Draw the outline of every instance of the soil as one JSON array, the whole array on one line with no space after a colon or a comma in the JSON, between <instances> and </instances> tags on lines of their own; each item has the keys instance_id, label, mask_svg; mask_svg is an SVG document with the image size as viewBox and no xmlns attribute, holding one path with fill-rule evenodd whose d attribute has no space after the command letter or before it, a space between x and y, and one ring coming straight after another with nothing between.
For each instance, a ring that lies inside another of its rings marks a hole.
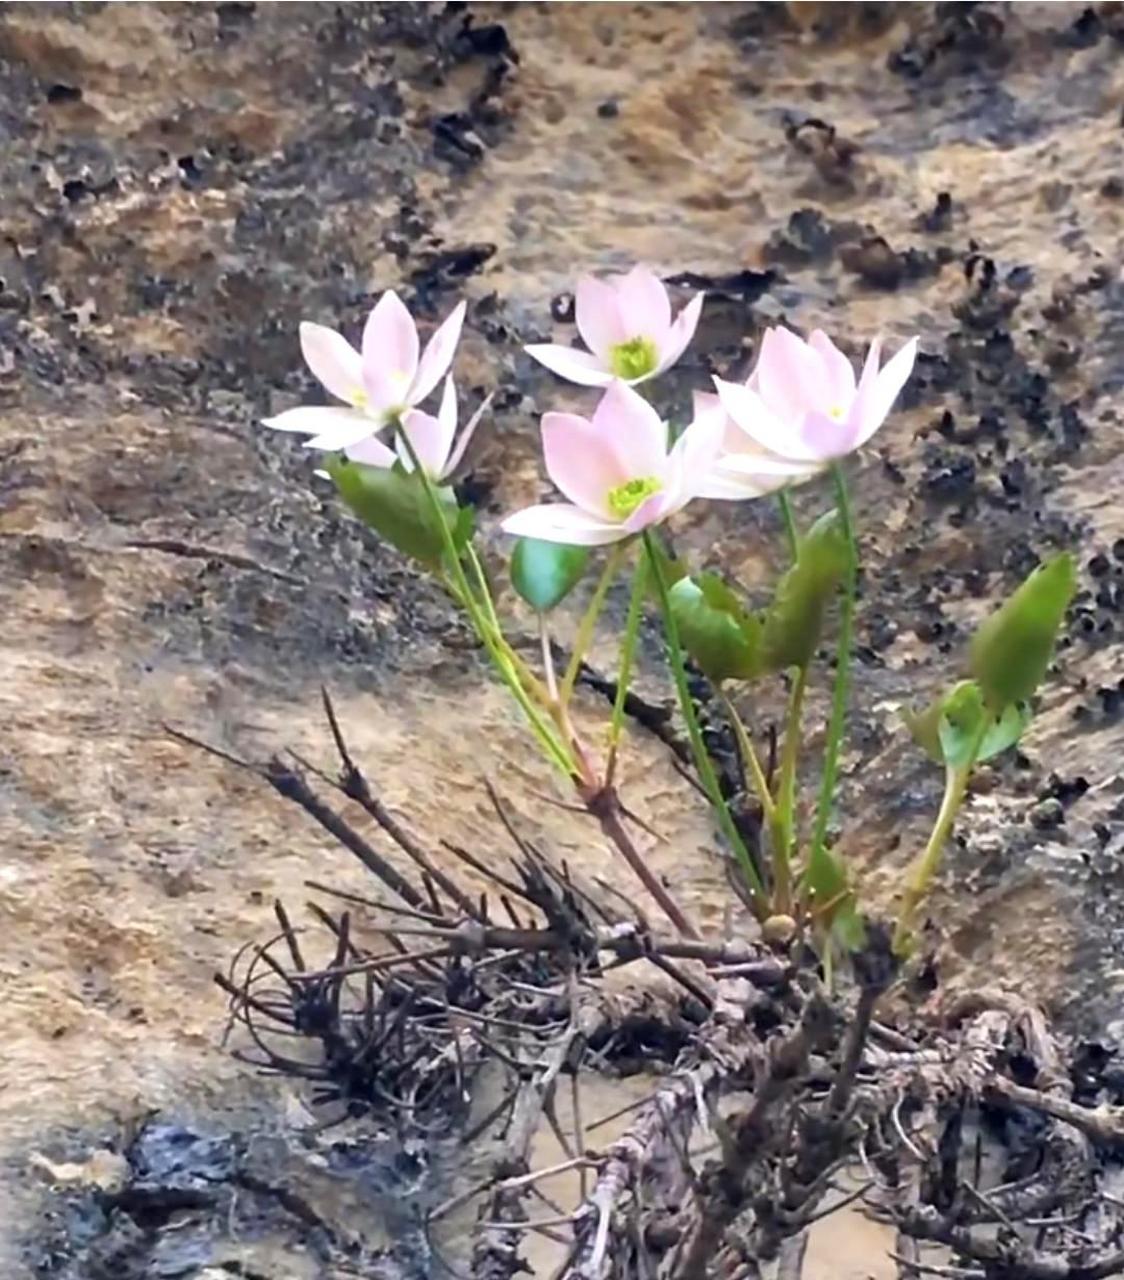
<instances>
[{"instance_id":1,"label":"soil","mask_svg":"<svg viewBox=\"0 0 1124 1280\"><path fill-rule=\"evenodd\" d=\"M1124 211L1124 21L1114 4L5 5L0 16L0 655L0 986L4 1003L0 1160L12 1193L0 1204L0 1268L11 1277L358 1275L393 1241L399 1266L425 1274L424 1251L396 1215L403 1192L425 1196L419 1157L359 1132L313 1139L300 1091L253 1076L222 1047L223 1001L210 978L246 940L269 933L275 896L299 910L308 878L362 888L362 868L251 776L171 740L168 723L253 760L283 748L330 760L318 689L332 687L352 744L389 803L437 848L442 837L488 851L501 843L480 779L491 777L551 850L589 872L618 870L585 819L541 802L554 785L439 591L340 511L297 443L260 428L260 417L316 396L294 341L302 317L356 331L376 295L395 286L429 325L467 296L469 316L457 368L463 394L498 393L473 452L470 491L490 554L502 554L498 515L543 493L535 421L546 407L589 404L521 354L522 343L569 335L566 295L578 270L648 261L680 289L709 292L699 337L662 394L676 412L712 370L742 369L764 324L824 325L859 353L868 335L921 336L922 356L898 412L854 471L864 562L853 736L846 760L840 844L873 900L889 902L938 799L940 778L908 743L897 713L958 673L969 628L1044 553L1076 547L1083 588L1023 749L981 777L931 915L941 990L985 980L1036 993L1079 1034L1115 1050L1124 1038L1121 628L1124 624L1123 284L1119 250ZM648 855L702 922L722 920L727 884L710 829L659 743L635 730L622 780L626 801L662 835ZM760 503L691 508L679 542L759 591L781 562L776 511ZM649 634L644 692L665 699ZM801 519L827 506L819 487L799 493ZM316 1221L350 1243L318 1249ZM201 1217L219 1227L167 1233Z\"/></svg>"}]
</instances>

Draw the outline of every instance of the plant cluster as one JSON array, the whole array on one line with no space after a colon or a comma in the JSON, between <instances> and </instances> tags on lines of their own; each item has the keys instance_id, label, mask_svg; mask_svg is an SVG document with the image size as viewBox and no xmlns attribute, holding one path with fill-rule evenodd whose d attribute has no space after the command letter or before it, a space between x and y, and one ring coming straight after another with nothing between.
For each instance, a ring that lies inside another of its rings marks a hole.
<instances>
[{"instance_id":1,"label":"plant cluster","mask_svg":"<svg viewBox=\"0 0 1124 1280\"><path fill-rule=\"evenodd\" d=\"M337 332L316 324L301 325L301 348L309 368L340 406L295 408L266 421L270 427L304 434L345 503L384 539L432 573L465 614L545 758L565 777L682 936L698 936L696 926L636 848L614 783L640 627L646 608L662 619L668 662L700 787L744 883L744 894L769 941L811 940L825 959L863 946L864 914L846 864L829 840L849 698L858 550L845 464L884 424L913 369L919 340L912 338L885 362L876 337L858 373L841 348L819 329L804 338L781 326L765 330L754 369L744 383L715 377L713 390L695 392L689 423L666 422L648 397L655 380L678 360L695 334L705 298L697 293L676 316L667 290L656 274L640 266L607 280L584 276L575 289L576 324L584 346L529 345L528 353L562 378L600 391L590 416L550 411L540 421L545 470L562 498L509 514L501 526L512 538L510 582L538 617L543 657L536 671L505 630L492 574L478 543L474 510L458 500L452 482L488 401L461 428L452 365L466 312L462 301L422 348L414 318L393 291L382 295L366 322L359 351ZM1024 731L1075 584L1073 559L1064 552L1038 567L974 635L961 678L908 721L915 740L946 772L946 786L930 839L907 874L892 939L899 960L911 951L917 918L975 766L1012 747ZM779 502L787 535L787 565L766 602L754 604L736 584L670 553L664 527L691 501ZM571 710L577 680L612 584L623 575L631 576L631 597L620 641L614 703L602 743L578 731ZM708 679L735 735L747 785L764 815L765 848L751 848L722 789L702 731L689 680L691 664ZM832 703L815 801L802 802L798 764L807 730L805 700L836 601L838 610ZM758 737L740 709L747 688L766 679L785 682L788 707L775 767L763 764ZM565 668L556 669L549 619L601 556L594 585ZM808 528L798 528L787 493L827 476L834 501ZM436 415L420 407L441 388Z\"/></svg>"}]
</instances>

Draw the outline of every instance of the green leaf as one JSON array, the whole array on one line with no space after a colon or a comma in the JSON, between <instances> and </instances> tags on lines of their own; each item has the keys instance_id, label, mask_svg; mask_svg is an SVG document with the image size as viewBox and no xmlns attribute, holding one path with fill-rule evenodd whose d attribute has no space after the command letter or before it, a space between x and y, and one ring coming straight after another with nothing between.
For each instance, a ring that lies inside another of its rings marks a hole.
<instances>
[{"instance_id":1,"label":"green leaf","mask_svg":"<svg viewBox=\"0 0 1124 1280\"><path fill-rule=\"evenodd\" d=\"M973 681L963 681L955 686L942 705L938 729L941 751L946 765L952 769L965 769L975 763L982 740L983 726L987 713L980 687Z\"/></svg>"},{"instance_id":2,"label":"green leaf","mask_svg":"<svg viewBox=\"0 0 1124 1280\"><path fill-rule=\"evenodd\" d=\"M1031 721L1033 714L1028 703L1013 703L1004 708L998 715L993 715L988 728L984 734L976 761L986 761L996 756L1016 744Z\"/></svg>"},{"instance_id":3,"label":"green leaf","mask_svg":"<svg viewBox=\"0 0 1124 1280\"><path fill-rule=\"evenodd\" d=\"M969 764L991 759L1017 742L1032 718L1030 707L1025 703L1011 704L996 712L987 707L982 691L975 681L961 681L949 693L940 695L921 713L904 712L903 716L915 740L936 763L944 763L953 768L962 768ZM984 718L988 722L981 735L981 722ZM979 745L973 755L972 746L976 741Z\"/></svg>"},{"instance_id":4,"label":"green leaf","mask_svg":"<svg viewBox=\"0 0 1124 1280\"><path fill-rule=\"evenodd\" d=\"M810 899L810 908L815 918L816 931L821 937L831 933L846 950L859 950L865 943L865 929L843 860L826 845L814 846L803 878L804 888Z\"/></svg>"},{"instance_id":5,"label":"green leaf","mask_svg":"<svg viewBox=\"0 0 1124 1280\"><path fill-rule=\"evenodd\" d=\"M831 511L816 521L799 543L796 561L778 582L772 604L766 612L762 645L763 669L771 671L807 666L813 657L821 639L826 608L835 593L847 567L848 548L837 512Z\"/></svg>"},{"instance_id":6,"label":"green leaf","mask_svg":"<svg viewBox=\"0 0 1124 1280\"><path fill-rule=\"evenodd\" d=\"M327 469L345 503L365 523L399 550L431 568L439 568L445 552L444 538L420 476L397 467L391 469L375 468L336 457L327 462ZM437 496L455 544L462 548L472 532L473 514L470 508L460 509L450 489L437 489Z\"/></svg>"},{"instance_id":7,"label":"green leaf","mask_svg":"<svg viewBox=\"0 0 1124 1280\"><path fill-rule=\"evenodd\" d=\"M437 489L438 498L443 502L449 500L456 509L456 518L451 524L451 528L453 544L458 553L463 551L465 547L472 539L475 533L475 508L469 505L461 507L456 505L455 496L451 489Z\"/></svg>"},{"instance_id":8,"label":"green leaf","mask_svg":"<svg viewBox=\"0 0 1124 1280\"><path fill-rule=\"evenodd\" d=\"M684 560L669 553L659 538L653 534L648 541L650 552L656 561L664 583L669 590L678 582L688 576L688 567ZM660 603L659 592L655 582L655 574L648 574L648 597L658 607Z\"/></svg>"},{"instance_id":9,"label":"green leaf","mask_svg":"<svg viewBox=\"0 0 1124 1280\"><path fill-rule=\"evenodd\" d=\"M940 740L940 723L945 696L943 692L936 698L921 712L915 712L910 709L902 710L902 717L910 732L915 743L937 764L944 764L944 758Z\"/></svg>"},{"instance_id":10,"label":"green leaf","mask_svg":"<svg viewBox=\"0 0 1124 1280\"><path fill-rule=\"evenodd\" d=\"M530 538L520 538L516 543L511 560L511 576L514 587L521 598L533 608L543 613L552 610L568 595L581 578L588 564L591 549L583 546L573 546Z\"/></svg>"},{"instance_id":11,"label":"green leaf","mask_svg":"<svg viewBox=\"0 0 1124 1280\"><path fill-rule=\"evenodd\" d=\"M729 678L748 679L758 672L761 623L748 612L730 589L716 574L703 573L694 578L682 577L670 588L669 599L682 645L702 671L712 680L718 682Z\"/></svg>"},{"instance_id":12,"label":"green leaf","mask_svg":"<svg viewBox=\"0 0 1124 1280\"><path fill-rule=\"evenodd\" d=\"M979 683L988 702L994 707L1003 707L1028 700L1046 673L1052 657L1057 633L1076 588L1075 564L1072 555L1064 552L1036 568L1006 602L982 624L971 643L970 670Z\"/></svg>"},{"instance_id":13,"label":"green leaf","mask_svg":"<svg viewBox=\"0 0 1124 1280\"><path fill-rule=\"evenodd\" d=\"M866 928L856 900L853 895L843 900L837 912L832 919L832 929L834 937L847 952L856 952L862 950L867 944Z\"/></svg>"}]
</instances>

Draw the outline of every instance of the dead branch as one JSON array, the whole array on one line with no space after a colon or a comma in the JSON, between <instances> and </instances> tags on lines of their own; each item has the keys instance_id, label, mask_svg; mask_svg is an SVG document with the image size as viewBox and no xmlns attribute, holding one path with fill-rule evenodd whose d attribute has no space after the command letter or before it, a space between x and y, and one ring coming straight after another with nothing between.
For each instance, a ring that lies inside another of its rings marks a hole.
<instances>
[{"instance_id":1,"label":"dead branch","mask_svg":"<svg viewBox=\"0 0 1124 1280\"><path fill-rule=\"evenodd\" d=\"M606 1272L610 1244L626 1240L628 1203L639 1180L650 1170L659 1169L663 1186L658 1200L671 1204L682 1204L687 1189L676 1148L685 1148L696 1120L705 1120L718 1091L749 1082L764 1050L747 1022L756 1001L754 990L745 979L726 979L718 984L713 1014L685 1059L645 1106L625 1134L609 1147L597 1184L576 1217L575 1234L577 1249L571 1272L575 1280L599 1280ZM680 1230L668 1223L671 1235L678 1240Z\"/></svg>"},{"instance_id":2,"label":"dead branch","mask_svg":"<svg viewBox=\"0 0 1124 1280\"><path fill-rule=\"evenodd\" d=\"M932 1206L919 1206L901 1215L902 1230L917 1239L935 1241L954 1249L961 1256L982 1264L987 1278L1015 1277L1019 1280L1105 1280L1124 1271L1124 1249L1085 1251L1085 1257L1072 1260L1063 1255L1052 1254L1030 1247L1021 1240L994 1236L991 1232L955 1225Z\"/></svg>"},{"instance_id":3,"label":"dead branch","mask_svg":"<svg viewBox=\"0 0 1124 1280\"><path fill-rule=\"evenodd\" d=\"M695 940L700 936L697 928L667 889L651 870L644 858L636 848L622 821L623 811L615 789L610 785L595 789L583 788L579 792L587 809L597 820L603 833L617 849L662 911L682 935Z\"/></svg>"},{"instance_id":4,"label":"dead branch","mask_svg":"<svg viewBox=\"0 0 1124 1280\"><path fill-rule=\"evenodd\" d=\"M1099 1145L1116 1149L1124 1143L1124 1113L1118 1108L1101 1107L1089 1108L1073 1102L1069 1099L1017 1084L1001 1075L988 1080L984 1094L992 1101L1001 1100L1014 1105L1026 1107L1065 1122Z\"/></svg>"},{"instance_id":5,"label":"dead branch","mask_svg":"<svg viewBox=\"0 0 1124 1280\"><path fill-rule=\"evenodd\" d=\"M576 1071L584 1041L600 1027L603 1016L599 1007L587 997L575 1004L568 1032L527 1070L517 1091L504 1145L492 1171L497 1187L481 1208L481 1226L473 1251L473 1276L481 1280L509 1280L528 1269L521 1257L521 1231L528 1222L524 1202L530 1188L530 1151L543 1114L550 1106L557 1078L566 1066Z\"/></svg>"},{"instance_id":6,"label":"dead branch","mask_svg":"<svg viewBox=\"0 0 1124 1280\"><path fill-rule=\"evenodd\" d=\"M722 1159L704 1173L699 1212L677 1273L681 1280L706 1280L708 1261L721 1243L726 1229L747 1206L753 1191L750 1176L767 1156L781 1149L787 1127L781 1103L797 1083L812 1053L827 1046L836 1022L829 1005L817 990L807 1000L798 1023L792 1031L765 1044L766 1059L748 1109L732 1123L722 1141Z\"/></svg>"},{"instance_id":7,"label":"dead branch","mask_svg":"<svg viewBox=\"0 0 1124 1280\"><path fill-rule=\"evenodd\" d=\"M756 1280L774 1258L782 1275L798 1276L807 1227L854 1197L898 1226L902 1276L964 1276L979 1280L1096 1280L1124 1267L1124 1205L1100 1189L1100 1159L1124 1146L1124 1112L1075 1102L1069 1064L1043 1015L1015 998L988 992L958 1002L922 1039L875 1021L878 1002L895 975L882 930L871 924L867 948L853 958L851 996L826 996L807 953L781 956L740 938L706 936L662 905L678 932L659 932L616 886L586 883L523 836L493 789L493 802L514 853L456 850L464 864L497 885L508 923L502 924L384 808L349 753L329 699L324 701L342 767L338 780L305 766L361 806L405 857L400 870L319 798L301 771L274 758L264 767L206 748L262 778L354 853L389 893L368 896L313 883L332 909L313 904L311 928L300 930L278 906L278 932L260 946L243 948L220 983L245 1043L236 1052L260 1069L307 1080L312 1099L356 1116L368 1111L420 1139L456 1133L464 1144L504 1132L487 1177L434 1212L430 1221L479 1196L469 1266L483 1280L512 1280L522 1269L526 1235L536 1230L565 1247L559 1280ZM619 1138L600 1151L587 1149L604 1121L582 1115L580 1083L594 1071L631 1071L654 1062L666 1073ZM999 1188L965 1175L965 1146L981 1108L991 1117L1034 1113L1034 1124L1019 1126L1030 1155ZM463 1119L478 1070L485 1061L508 1079L499 1102L470 1127ZM626 967L639 978L647 965L662 968L679 986L672 994L642 983L611 995L605 974ZM546 1178L583 1177L581 1207L568 1216L542 1188ZM550 1169L530 1167L535 1135L551 1128L568 1158ZM614 794L586 800L612 839L624 815ZM573 1092L574 1133L563 1132L554 1106L558 1084L568 1074ZM940 1242L956 1254L947 1267L920 1260L917 1240ZM851 1162L864 1165L868 1180L845 1195L839 1177ZM364 935L381 939L372 951L339 903L363 910Z\"/></svg>"},{"instance_id":8,"label":"dead branch","mask_svg":"<svg viewBox=\"0 0 1124 1280\"><path fill-rule=\"evenodd\" d=\"M478 918L476 905L468 894L430 858L415 839L391 813L372 790L366 777L350 755L328 690L322 687L321 696L331 733L341 761L341 771L337 784L342 793L357 802L390 838L449 898L467 916Z\"/></svg>"},{"instance_id":9,"label":"dead branch","mask_svg":"<svg viewBox=\"0 0 1124 1280\"><path fill-rule=\"evenodd\" d=\"M320 800L308 785L302 775L275 756L261 769L260 774L279 795L300 807L350 851L385 885L412 907L421 908L426 905L426 898L398 870L355 831L353 827Z\"/></svg>"}]
</instances>

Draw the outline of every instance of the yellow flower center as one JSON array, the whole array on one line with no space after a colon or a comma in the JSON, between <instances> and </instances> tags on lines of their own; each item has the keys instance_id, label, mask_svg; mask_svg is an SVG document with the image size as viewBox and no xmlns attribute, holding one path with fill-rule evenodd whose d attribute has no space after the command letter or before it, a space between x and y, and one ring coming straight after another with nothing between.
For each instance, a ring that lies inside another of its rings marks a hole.
<instances>
[{"instance_id":1,"label":"yellow flower center","mask_svg":"<svg viewBox=\"0 0 1124 1280\"><path fill-rule=\"evenodd\" d=\"M654 477L646 477L629 480L611 490L607 497L607 504L610 511L615 517L623 521L633 514L653 494L660 492L663 486L660 480Z\"/></svg>"},{"instance_id":2,"label":"yellow flower center","mask_svg":"<svg viewBox=\"0 0 1124 1280\"><path fill-rule=\"evenodd\" d=\"M367 392L361 388L356 388L351 393L349 399L353 407L359 410L364 410L368 407L369 399Z\"/></svg>"},{"instance_id":3,"label":"yellow flower center","mask_svg":"<svg viewBox=\"0 0 1124 1280\"><path fill-rule=\"evenodd\" d=\"M649 337L637 337L613 346L610 351L609 366L616 377L628 381L647 376L655 371L659 363L659 354L655 344Z\"/></svg>"}]
</instances>

